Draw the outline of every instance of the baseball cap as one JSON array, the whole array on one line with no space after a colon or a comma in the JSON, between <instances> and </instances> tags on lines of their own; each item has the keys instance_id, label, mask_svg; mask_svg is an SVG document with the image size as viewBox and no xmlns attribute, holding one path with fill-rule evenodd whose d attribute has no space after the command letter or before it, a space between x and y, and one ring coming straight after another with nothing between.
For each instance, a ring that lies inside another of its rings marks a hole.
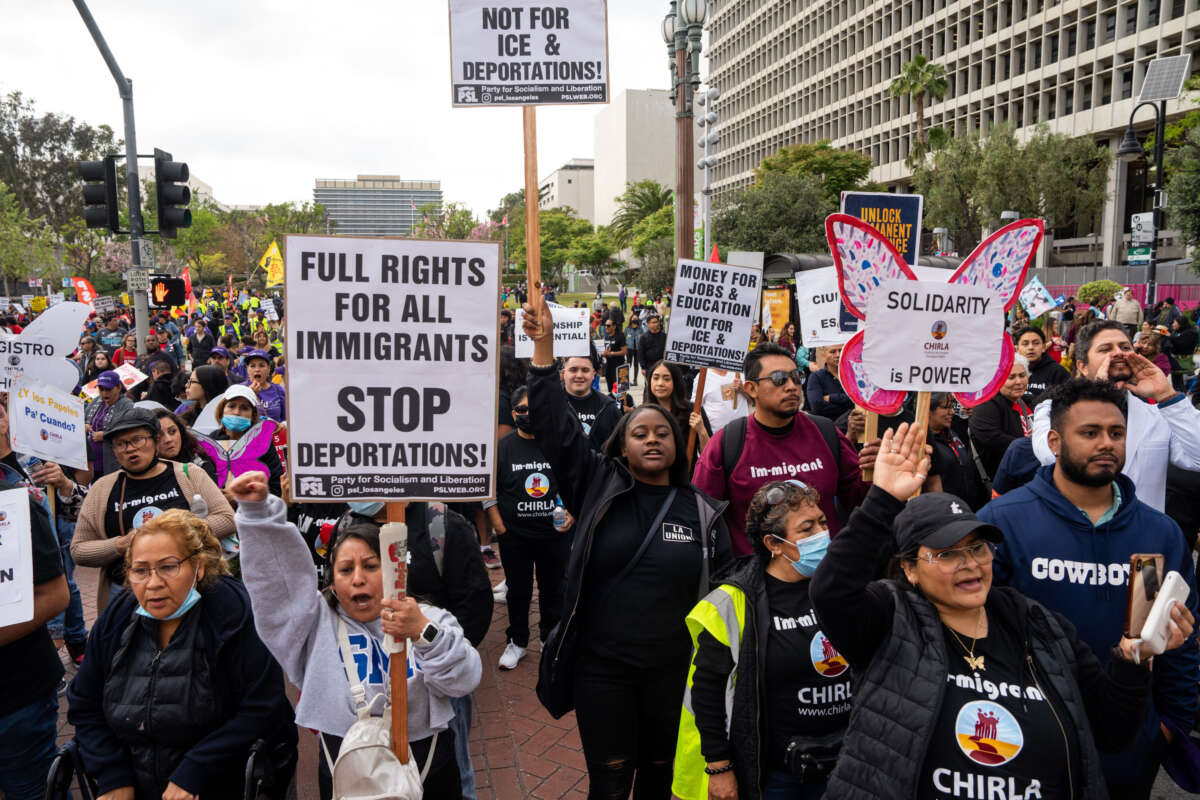
<instances>
[{"instance_id":1,"label":"baseball cap","mask_svg":"<svg viewBox=\"0 0 1200 800\"><path fill-rule=\"evenodd\" d=\"M258 402L257 396L252 389L243 384L235 384L228 387L221 397L222 400L228 401L235 398L241 398L246 400L253 406L257 406Z\"/></svg>"},{"instance_id":2,"label":"baseball cap","mask_svg":"<svg viewBox=\"0 0 1200 800\"><path fill-rule=\"evenodd\" d=\"M243 357L244 362L248 364L252 359L260 359L266 361L270 366L271 360L268 354L263 350L254 348L247 351Z\"/></svg>"},{"instance_id":3,"label":"baseball cap","mask_svg":"<svg viewBox=\"0 0 1200 800\"><path fill-rule=\"evenodd\" d=\"M104 425L104 436L109 439L119 433L124 431L141 428L145 428L153 434L159 433L159 424L158 419L154 412L148 409L134 406Z\"/></svg>"},{"instance_id":4,"label":"baseball cap","mask_svg":"<svg viewBox=\"0 0 1200 800\"><path fill-rule=\"evenodd\" d=\"M976 533L991 542L998 543L1003 540L1003 534L999 528L979 520L965 501L951 494L935 492L923 494L909 500L903 510L895 519L894 533L899 553L906 553L922 545L935 549L951 547L969 534Z\"/></svg>"},{"instance_id":5,"label":"baseball cap","mask_svg":"<svg viewBox=\"0 0 1200 800\"><path fill-rule=\"evenodd\" d=\"M121 386L120 377L116 371L108 370L100 373L97 378L97 387L105 389L111 389Z\"/></svg>"},{"instance_id":6,"label":"baseball cap","mask_svg":"<svg viewBox=\"0 0 1200 800\"><path fill-rule=\"evenodd\" d=\"M210 352L210 358L213 356L219 356L230 360L232 357L228 349L223 346L214 346Z\"/></svg>"}]
</instances>

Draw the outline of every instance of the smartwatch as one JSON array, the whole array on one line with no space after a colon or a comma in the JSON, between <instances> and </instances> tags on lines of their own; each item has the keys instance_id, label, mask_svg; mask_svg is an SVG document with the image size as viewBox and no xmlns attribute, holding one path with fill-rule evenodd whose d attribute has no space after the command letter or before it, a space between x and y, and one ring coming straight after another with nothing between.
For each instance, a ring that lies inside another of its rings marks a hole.
<instances>
[{"instance_id":1,"label":"smartwatch","mask_svg":"<svg viewBox=\"0 0 1200 800\"><path fill-rule=\"evenodd\" d=\"M430 622L419 635L419 642L426 645L430 645L441 630L434 624Z\"/></svg>"}]
</instances>

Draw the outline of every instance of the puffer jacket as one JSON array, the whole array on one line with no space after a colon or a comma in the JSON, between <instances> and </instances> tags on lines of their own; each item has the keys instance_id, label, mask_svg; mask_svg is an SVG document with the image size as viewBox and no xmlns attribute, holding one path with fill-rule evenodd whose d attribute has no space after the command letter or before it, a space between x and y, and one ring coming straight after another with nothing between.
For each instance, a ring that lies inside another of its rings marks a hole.
<instances>
[{"instance_id":1,"label":"puffer jacket","mask_svg":"<svg viewBox=\"0 0 1200 800\"><path fill-rule=\"evenodd\" d=\"M275 769L289 774L296 761L297 735L280 668L263 645L254 628L249 597L241 583L224 576L214 585L202 591L202 599L185 616L166 648L158 650L157 622L136 613L137 601L130 591L117 596L97 621L89 638L87 655L68 691L68 719L74 727L86 770L98 783L98 794L133 785L138 800L159 798L169 782L205 798L241 797L244 766L251 745L258 739L267 740Z\"/></svg>"}]
</instances>

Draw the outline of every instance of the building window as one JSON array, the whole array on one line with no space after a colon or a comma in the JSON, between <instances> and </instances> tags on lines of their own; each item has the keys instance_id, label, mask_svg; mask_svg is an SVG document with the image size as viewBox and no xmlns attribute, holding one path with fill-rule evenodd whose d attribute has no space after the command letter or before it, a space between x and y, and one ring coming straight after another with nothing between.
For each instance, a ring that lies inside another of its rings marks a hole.
<instances>
[{"instance_id":1,"label":"building window","mask_svg":"<svg viewBox=\"0 0 1200 800\"><path fill-rule=\"evenodd\" d=\"M1128 99L1132 97L1133 91L1133 69L1131 67L1121 70L1121 99Z\"/></svg>"},{"instance_id":2,"label":"building window","mask_svg":"<svg viewBox=\"0 0 1200 800\"><path fill-rule=\"evenodd\" d=\"M1104 40L1105 43L1113 41L1116 34L1116 11L1104 14L1104 21L1105 27Z\"/></svg>"},{"instance_id":3,"label":"building window","mask_svg":"<svg viewBox=\"0 0 1200 800\"><path fill-rule=\"evenodd\" d=\"M1085 34L1085 40L1084 49L1089 50L1094 48L1096 43L1096 21L1091 19L1086 21L1084 26Z\"/></svg>"}]
</instances>

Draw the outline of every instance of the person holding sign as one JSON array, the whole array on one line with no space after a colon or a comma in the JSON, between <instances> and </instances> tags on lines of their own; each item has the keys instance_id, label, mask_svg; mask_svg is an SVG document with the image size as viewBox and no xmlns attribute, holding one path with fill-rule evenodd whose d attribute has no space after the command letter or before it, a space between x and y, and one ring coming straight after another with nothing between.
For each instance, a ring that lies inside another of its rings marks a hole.
<instances>
[{"instance_id":1,"label":"person holding sign","mask_svg":"<svg viewBox=\"0 0 1200 800\"><path fill-rule=\"evenodd\" d=\"M448 726L455 713L450 698L466 696L478 686L482 671L481 660L452 613L409 597L401 600L385 595L378 524L344 515L326 551L332 585L321 592L308 546L295 526L287 521L285 502L269 492L266 473L249 471L234 479L227 488L238 503L236 522L242 542L240 561L260 635L301 695L295 710L296 725L317 730L321 739L320 780L322 800L329 800L333 794L325 760L336 760L345 733L357 719L350 684L360 684L365 691L364 702L377 713L383 712L392 664L383 637L410 641L407 671L408 735L412 759L429 770L423 781L425 798L460 798L460 777L454 749L454 735Z\"/></svg>"},{"instance_id":2,"label":"person holding sign","mask_svg":"<svg viewBox=\"0 0 1200 800\"><path fill-rule=\"evenodd\" d=\"M668 797L670 789L672 759L691 647L684 617L709 588L709 576L729 559L728 533L720 515L722 506L689 484L686 467L686 438L670 413L657 404L645 404L622 417L602 453L593 452L574 418L553 363L553 321L544 299L525 307L524 331L535 343L529 382L530 417L535 439L558 481L565 507L577 519L564 596L564 621L557 626L543 648L537 693L549 712L557 718L575 707L593 797L627 797L636 780L638 797Z\"/></svg>"},{"instance_id":3,"label":"person holding sign","mask_svg":"<svg viewBox=\"0 0 1200 800\"><path fill-rule=\"evenodd\" d=\"M605 347L602 355L604 359L604 369L606 388L611 392L615 392L614 387L617 383L617 369L626 363L626 355L628 351L625 334L621 329L621 322L612 318L604 320Z\"/></svg>"}]
</instances>

